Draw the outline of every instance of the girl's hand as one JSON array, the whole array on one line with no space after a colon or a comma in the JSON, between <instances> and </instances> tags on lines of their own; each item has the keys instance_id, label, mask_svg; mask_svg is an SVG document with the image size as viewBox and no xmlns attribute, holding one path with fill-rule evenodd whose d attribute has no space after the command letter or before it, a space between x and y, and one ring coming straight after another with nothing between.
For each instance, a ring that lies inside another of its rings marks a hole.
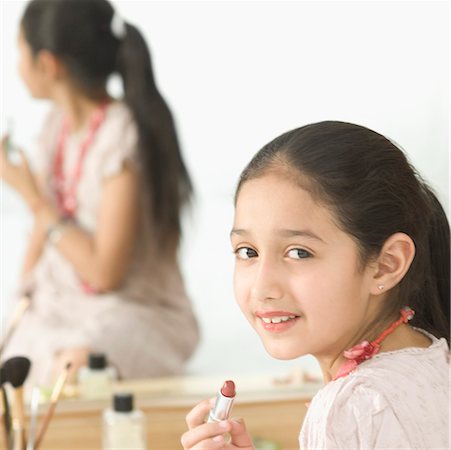
<instances>
[{"instance_id":1,"label":"girl's hand","mask_svg":"<svg viewBox=\"0 0 451 450\"><path fill-rule=\"evenodd\" d=\"M31 208L39 201L40 197L39 189L34 175L29 166L28 161L22 151L19 151L20 157L20 164L12 164L9 160L7 154L7 144L8 136L4 136L1 140L0 161L0 178L4 180L9 185L21 195Z\"/></svg>"},{"instance_id":2,"label":"girl's hand","mask_svg":"<svg viewBox=\"0 0 451 450\"><path fill-rule=\"evenodd\" d=\"M244 422L240 419L231 419L217 423L205 423L204 420L214 403L214 398L200 403L194 407L186 417L186 420L189 430L181 436L181 442L185 450L254 450L252 440L246 430ZM230 435L230 443L224 437L225 432Z\"/></svg>"}]
</instances>

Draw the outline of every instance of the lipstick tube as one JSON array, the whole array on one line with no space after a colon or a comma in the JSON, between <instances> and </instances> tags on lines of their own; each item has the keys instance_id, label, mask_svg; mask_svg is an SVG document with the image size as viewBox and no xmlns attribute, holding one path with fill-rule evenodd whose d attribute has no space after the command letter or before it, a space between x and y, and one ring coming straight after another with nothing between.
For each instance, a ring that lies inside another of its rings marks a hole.
<instances>
[{"instance_id":1,"label":"lipstick tube","mask_svg":"<svg viewBox=\"0 0 451 450\"><path fill-rule=\"evenodd\" d=\"M233 381L227 380L222 387L218 392L216 399L215 405L210 411L208 419L208 423L215 422L219 422L228 419L232 408L236 393L235 390L235 385Z\"/></svg>"}]
</instances>

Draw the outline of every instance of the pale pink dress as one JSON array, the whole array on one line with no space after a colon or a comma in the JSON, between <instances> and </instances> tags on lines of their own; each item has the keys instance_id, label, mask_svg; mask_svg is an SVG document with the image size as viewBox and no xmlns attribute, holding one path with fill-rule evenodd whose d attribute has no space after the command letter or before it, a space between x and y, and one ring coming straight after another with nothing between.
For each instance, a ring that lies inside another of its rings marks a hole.
<instances>
[{"instance_id":1,"label":"pale pink dress","mask_svg":"<svg viewBox=\"0 0 451 450\"><path fill-rule=\"evenodd\" d=\"M315 396L309 407L300 435L300 446L302 450L368 450L372 449L449 450L449 417L450 399L449 394L450 354L446 339L438 339L428 334L433 342L429 348L408 348L397 351L382 353L363 363L350 375L328 383Z\"/></svg>"},{"instance_id":2,"label":"pale pink dress","mask_svg":"<svg viewBox=\"0 0 451 450\"><path fill-rule=\"evenodd\" d=\"M23 354L33 360L30 380L40 383L47 383L51 372L53 357L61 349L86 345L96 351L105 352L110 362L117 367L122 377L128 378L157 376L180 373L184 363L194 350L198 341L198 329L190 301L187 297L177 262L162 255L157 249L144 188L142 188L139 228L131 264L124 281L117 290L97 295L89 295L83 291L79 279L70 262L52 244L47 244L32 274L33 301L1 359ZM94 232L101 198L103 181L119 172L126 160L139 168L137 161L137 131L130 112L122 102L115 102L108 105L106 118L99 130L84 162L83 174L77 190L78 207L76 218L78 225L90 232ZM48 116L38 143L36 163L38 171L48 176L48 195L52 197L50 188L51 166L62 118L61 111L53 110ZM73 165L86 130L69 137L66 146L65 173L72 177Z\"/></svg>"}]
</instances>

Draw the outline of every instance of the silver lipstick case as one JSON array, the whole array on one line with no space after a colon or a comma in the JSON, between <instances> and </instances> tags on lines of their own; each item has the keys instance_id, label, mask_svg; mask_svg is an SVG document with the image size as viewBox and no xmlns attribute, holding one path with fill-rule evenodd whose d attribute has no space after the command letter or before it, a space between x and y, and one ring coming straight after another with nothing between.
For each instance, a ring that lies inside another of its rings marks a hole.
<instances>
[{"instance_id":1,"label":"silver lipstick case","mask_svg":"<svg viewBox=\"0 0 451 450\"><path fill-rule=\"evenodd\" d=\"M234 400L234 397L226 397L219 391L217 395L216 401L214 407L210 411L208 419L208 423L215 422L219 422L228 419L231 411Z\"/></svg>"}]
</instances>

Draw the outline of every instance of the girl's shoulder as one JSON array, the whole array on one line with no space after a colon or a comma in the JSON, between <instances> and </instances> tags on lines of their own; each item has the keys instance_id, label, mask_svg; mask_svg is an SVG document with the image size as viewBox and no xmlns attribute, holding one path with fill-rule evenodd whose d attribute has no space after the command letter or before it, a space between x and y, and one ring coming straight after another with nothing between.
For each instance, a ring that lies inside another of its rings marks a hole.
<instances>
[{"instance_id":1,"label":"girl's shoulder","mask_svg":"<svg viewBox=\"0 0 451 450\"><path fill-rule=\"evenodd\" d=\"M339 397L346 397L349 393L372 391L389 397L400 390L400 386L418 386L426 390L429 385L437 385L447 389L450 366L450 353L447 341L443 338L439 339L423 330L419 330L430 338L432 342L429 347L409 347L398 350L376 354L370 359L357 366L356 370L346 377L341 378L328 384L323 390L327 387Z\"/></svg>"},{"instance_id":2,"label":"girl's shoulder","mask_svg":"<svg viewBox=\"0 0 451 450\"><path fill-rule=\"evenodd\" d=\"M449 356L450 350L447 342L445 338L439 338L420 328L412 327L417 331L429 338L432 343L427 347L408 347L398 350L379 353L373 356L373 358L368 361L385 360L389 361L393 360L397 361L400 358L408 358L414 356L417 358L430 359L430 358L442 360L449 363Z\"/></svg>"},{"instance_id":3,"label":"girl's shoulder","mask_svg":"<svg viewBox=\"0 0 451 450\"><path fill-rule=\"evenodd\" d=\"M362 364L353 372L347 376L328 383L316 395L310 405L301 437L304 441L304 448L427 448L427 440L440 446L447 438L449 383L449 350L445 339L433 338L432 346L425 348L410 348L381 354Z\"/></svg>"},{"instance_id":4,"label":"girl's shoulder","mask_svg":"<svg viewBox=\"0 0 451 450\"><path fill-rule=\"evenodd\" d=\"M123 101L115 100L108 105L104 122L101 127L99 139L124 145L134 144L138 139L138 133L136 123L132 113L126 104Z\"/></svg>"},{"instance_id":5,"label":"girl's shoulder","mask_svg":"<svg viewBox=\"0 0 451 450\"><path fill-rule=\"evenodd\" d=\"M125 131L129 133L131 132L136 133L136 124L132 113L128 106L122 100L113 100L107 105L106 114L102 128L107 136L112 134L120 136Z\"/></svg>"},{"instance_id":6,"label":"girl's shoulder","mask_svg":"<svg viewBox=\"0 0 451 450\"><path fill-rule=\"evenodd\" d=\"M111 101L108 105L107 110L107 117L118 120L133 121L133 116L131 111L127 105L123 100L115 100L117 99Z\"/></svg>"},{"instance_id":7,"label":"girl's shoulder","mask_svg":"<svg viewBox=\"0 0 451 450\"><path fill-rule=\"evenodd\" d=\"M96 152L92 157L99 169L98 173L103 178L118 174L122 170L125 160L139 168L138 146L139 136L137 127L132 113L126 104L122 101L114 100L108 105L104 122L99 131L96 142Z\"/></svg>"}]
</instances>

